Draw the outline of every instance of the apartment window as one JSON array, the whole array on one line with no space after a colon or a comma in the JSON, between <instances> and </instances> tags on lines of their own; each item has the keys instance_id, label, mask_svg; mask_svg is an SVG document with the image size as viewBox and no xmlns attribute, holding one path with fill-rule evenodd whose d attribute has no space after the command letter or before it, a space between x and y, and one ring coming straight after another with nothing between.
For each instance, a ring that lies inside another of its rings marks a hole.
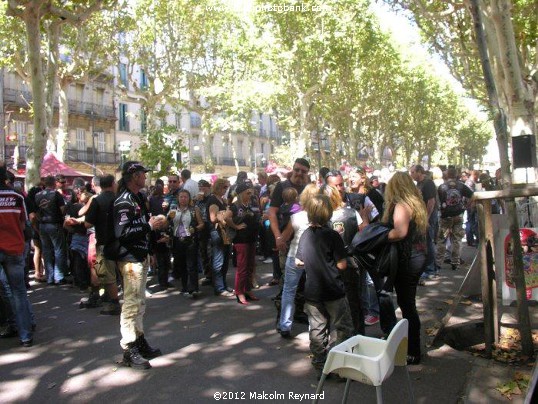
<instances>
[{"instance_id":1,"label":"apartment window","mask_svg":"<svg viewBox=\"0 0 538 404\"><path fill-rule=\"evenodd\" d=\"M181 114L179 113L175 113L175 126L177 130L181 129Z\"/></svg>"},{"instance_id":2,"label":"apartment window","mask_svg":"<svg viewBox=\"0 0 538 404\"><path fill-rule=\"evenodd\" d=\"M121 84L127 88L128 88L127 68L127 65L124 63L120 63L119 66L120 84Z\"/></svg>"},{"instance_id":3,"label":"apartment window","mask_svg":"<svg viewBox=\"0 0 538 404\"><path fill-rule=\"evenodd\" d=\"M190 115L190 124L192 128L200 128L201 126L201 119L200 115L194 112L191 112Z\"/></svg>"},{"instance_id":4,"label":"apartment window","mask_svg":"<svg viewBox=\"0 0 538 404\"><path fill-rule=\"evenodd\" d=\"M76 134L76 144L77 150L84 151L86 150L86 134L84 129L77 129Z\"/></svg>"},{"instance_id":5,"label":"apartment window","mask_svg":"<svg viewBox=\"0 0 538 404\"><path fill-rule=\"evenodd\" d=\"M84 100L84 95L85 85L83 84L76 84L75 89L75 97L77 101L83 102Z\"/></svg>"},{"instance_id":6,"label":"apartment window","mask_svg":"<svg viewBox=\"0 0 538 404\"><path fill-rule=\"evenodd\" d=\"M96 88L95 91L95 104L97 104L99 106L103 106L104 104L105 94L105 90L102 88Z\"/></svg>"},{"instance_id":7,"label":"apartment window","mask_svg":"<svg viewBox=\"0 0 538 404\"><path fill-rule=\"evenodd\" d=\"M140 72L140 87L142 90L146 90L148 86L148 82L146 72L145 74L145 70L141 69Z\"/></svg>"},{"instance_id":8,"label":"apartment window","mask_svg":"<svg viewBox=\"0 0 538 404\"><path fill-rule=\"evenodd\" d=\"M104 153L106 151L105 134L104 132L98 132L97 135L97 150L98 152L102 152Z\"/></svg>"},{"instance_id":9,"label":"apartment window","mask_svg":"<svg viewBox=\"0 0 538 404\"><path fill-rule=\"evenodd\" d=\"M14 124L15 128L15 133L19 134L18 135L19 143L20 146L21 136L22 135L26 135L27 133L27 122L19 121L15 121Z\"/></svg>"},{"instance_id":10,"label":"apartment window","mask_svg":"<svg viewBox=\"0 0 538 404\"><path fill-rule=\"evenodd\" d=\"M119 106L119 130L122 131L129 131L129 124L127 114L127 104L120 103Z\"/></svg>"},{"instance_id":11,"label":"apartment window","mask_svg":"<svg viewBox=\"0 0 538 404\"><path fill-rule=\"evenodd\" d=\"M237 158L239 159L243 159L243 140L238 140L237 145Z\"/></svg>"},{"instance_id":12,"label":"apartment window","mask_svg":"<svg viewBox=\"0 0 538 404\"><path fill-rule=\"evenodd\" d=\"M262 142L260 146L261 148L261 153L264 153L265 149L265 144L263 143Z\"/></svg>"},{"instance_id":13,"label":"apartment window","mask_svg":"<svg viewBox=\"0 0 538 404\"><path fill-rule=\"evenodd\" d=\"M230 149L230 144L228 139L223 139L223 157L225 158L229 158L231 154Z\"/></svg>"},{"instance_id":14,"label":"apartment window","mask_svg":"<svg viewBox=\"0 0 538 404\"><path fill-rule=\"evenodd\" d=\"M200 141L198 136L192 136L191 140L190 141L190 145L191 151L193 156L200 156L201 154L200 145Z\"/></svg>"}]
</instances>

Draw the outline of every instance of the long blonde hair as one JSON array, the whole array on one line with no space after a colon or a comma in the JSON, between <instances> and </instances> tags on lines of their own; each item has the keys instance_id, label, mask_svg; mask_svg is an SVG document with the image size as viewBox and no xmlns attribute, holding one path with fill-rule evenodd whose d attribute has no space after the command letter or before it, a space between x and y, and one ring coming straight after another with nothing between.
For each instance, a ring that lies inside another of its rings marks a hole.
<instances>
[{"instance_id":1,"label":"long blonde hair","mask_svg":"<svg viewBox=\"0 0 538 404\"><path fill-rule=\"evenodd\" d=\"M320 192L320 193L324 194L329 198L333 211L342 208L343 204L342 198L339 191L336 188L326 184L321 187Z\"/></svg>"},{"instance_id":2,"label":"long blonde hair","mask_svg":"<svg viewBox=\"0 0 538 404\"><path fill-rule=\"evenodd\" d=\"M410 175L406 172L396 172L392 177L387 184L384 195L385 201L385 209L382 221L389 222L390 218L394 211L396 204L401 203L407 206L411 209L411 219L415 221L417 229L420 233L425 234L428 224L427 212L425 204L419 190L415 185Z\"/></svg>"}]
</instances>

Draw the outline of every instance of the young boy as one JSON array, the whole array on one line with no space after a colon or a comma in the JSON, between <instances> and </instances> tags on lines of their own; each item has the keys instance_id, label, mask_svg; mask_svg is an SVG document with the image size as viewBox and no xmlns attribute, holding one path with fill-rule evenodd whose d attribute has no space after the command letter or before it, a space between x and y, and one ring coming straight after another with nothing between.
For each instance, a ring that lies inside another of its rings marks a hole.
<instances>
[{"instance_id":1,"label":"young boy","mask_svg":"<svg viewBox=\"0 0 538 404\"><path fill-rule=\"evenodd\" d=\"M353 328L349 306L345 297L344 283L339 272L346 270L346 253L343 241L337 232L329 228L327 224L333 214L329 199L326 195L317 195L305 205L310 226L303 234L300 239L296 256L296 266L304 266L306 274L306 280L304 293L305 303L304 309L308 317L309 325L310 348L313 355L312 364L318 372L318 379L321 374L328 351L336 344L340 343L352 336ZM331 331L336 331L336 341L329 341Z\"/></svg>"},{"instance_id":2,"label":"young boy","mask_svg":"<svg viewBox=\"0 0 538 404\"><path fill-rule=\"evenodd\" d=\"M292 187L288 187L282 192L283 204L280 206L278 216L279 229L281 233L289 222L291 215L300 211L301 207L298 201L298 193L296 189Z\"/></svg>"}]
</instances>

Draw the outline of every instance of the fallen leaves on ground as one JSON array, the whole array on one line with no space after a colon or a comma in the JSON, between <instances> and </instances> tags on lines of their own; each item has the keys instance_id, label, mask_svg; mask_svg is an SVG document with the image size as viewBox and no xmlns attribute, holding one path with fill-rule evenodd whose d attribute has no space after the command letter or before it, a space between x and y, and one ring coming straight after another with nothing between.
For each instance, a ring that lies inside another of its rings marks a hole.
<instances>
[{"instance_id":1,"label":"fallen leaves on ground","mask_svg":"<svg viewBox=\"0 0 538 404\"><path fill-rule=\"evenodd\" d=\"M501 394L510 400L512 397L512 395L520 395L527 390L530 380L530 374L525 373L521 372L515 372L514 379L507 382L503 384L498 384L496 388Z\"/></svg>"},{"instance_id":2,"label":"fallen leaves on ground","mask_svg":"<svg viewBox=\"0 0 538 404\"><path fill-rule=\"evenodd\" d=\"M435 336L439 330L440 326L438 325L432 327L428 327L425 329L426 335L431 336Z\"/></svg>"},{"instance_id":3,"label":"fallen leaves on ground","mask_svg":"<svg viewBox=\"0 0 538 404\"><path fill-rule=\"evenodd\" d=\"M529 357L522 355L522 351L520 335L518 329L508 328L503 328L497 344L494 344L492 352L492 358L497 361L508 364L520 364L529 363ZM485 343L472 347L468 350L476 356L485 356ZM532 336L535 347L538 347L538 331L533 331Z\"/></svg>"}]
</instances>

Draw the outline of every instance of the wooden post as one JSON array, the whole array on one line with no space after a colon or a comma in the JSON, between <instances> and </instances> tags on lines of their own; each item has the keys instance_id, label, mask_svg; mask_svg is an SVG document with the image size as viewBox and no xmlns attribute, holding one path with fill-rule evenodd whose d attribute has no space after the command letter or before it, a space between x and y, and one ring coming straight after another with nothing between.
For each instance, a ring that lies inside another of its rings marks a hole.
<instances>
[{"instance_id":1,"label":"wooden post","mask_svg":"<svg viewBox=\"0 0 538 404\"><path fill-rule=\"evenodd\" d=\"M486 235L485 210L482 199L476 203L477 211L479 219L479 233L480 237L479 242L479 257L481 277L482 300L483 304L484 321L485 353L487 358L491 358L493 343L496 342L495 338L493 308L493 302L491 298L490 276L488 268L487 257L487 249L488 241Z\"/></svg>"}]
</instances>

